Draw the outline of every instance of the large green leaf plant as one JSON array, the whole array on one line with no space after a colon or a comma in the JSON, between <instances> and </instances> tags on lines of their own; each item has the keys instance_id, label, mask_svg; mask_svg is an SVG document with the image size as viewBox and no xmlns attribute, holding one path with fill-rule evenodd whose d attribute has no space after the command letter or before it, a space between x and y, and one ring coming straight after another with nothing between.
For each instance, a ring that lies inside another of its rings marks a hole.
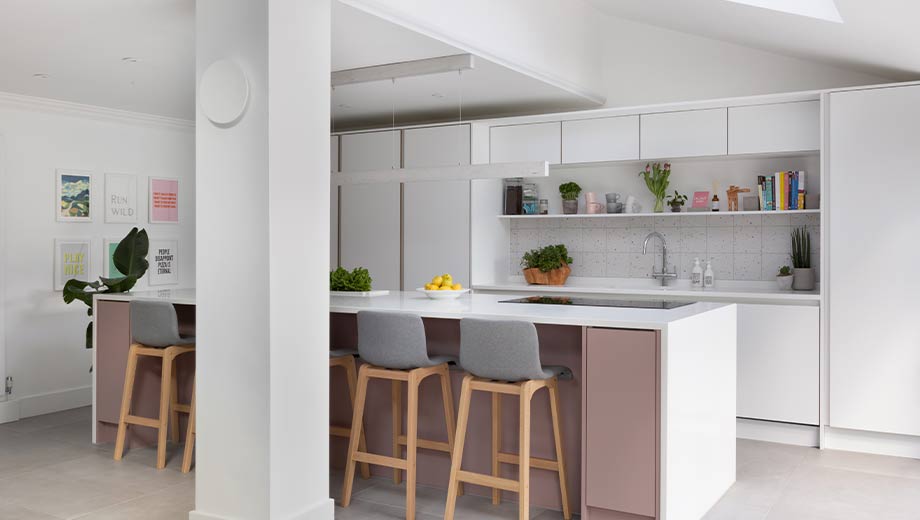
<instances>
[{"instance_id":1,"label":"large green leaf plant","mask_svg":"<svg viewBox=\"0 0 920 520\"><path fill-rule=\"evenodd\" d=\"M130 291L136 283L146 272L149 266L147 258L149 247L149 241L146 231L135 227L120 241L113 254L112 260L115 267L123 276L111 278L100 277L97 281L90 282L73 279L67 281L63 290L63 301L68 304L78 299L88 306L87 315L93 317L93 296L97 294L118 293ZM85 344L87 348L92 348L93 322L91 320L86 329Z\"/></svg>"}]
</instances>

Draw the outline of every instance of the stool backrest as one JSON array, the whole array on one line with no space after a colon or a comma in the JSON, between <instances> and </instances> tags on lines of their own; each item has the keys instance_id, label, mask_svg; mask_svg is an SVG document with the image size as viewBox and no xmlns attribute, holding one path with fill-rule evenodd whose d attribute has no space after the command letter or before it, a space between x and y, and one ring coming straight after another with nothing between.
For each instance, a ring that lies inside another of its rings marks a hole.
<instances>
[{"instance_id":1,"label":"stool backrest","mask_svg":"<svg viewBox=\"0 0 920 520\"><path fill-rule=\"evenodd\" d=\"M408 369L429 366L431 363L428 356L425 330L422 318L414 314L374 311L358 311L357 316L358 340L358 349L361 359L373 365L394 369Z\"/></svg>"},{"instance_id":2,"label":"stool backrest","mask_svg":"<svg viewBox=\"0 0 920 520\"><path fill-rule=\"evenodd\" d=\"M532 379L542 379L546 377L541 365L539 353L539 341L535 326L531 322L492 320L473 318L465 318L460 321L461 334L460 365L467 371L476 377L506 381L518 381Z\"/></svg>"},{"instance_id":3,"label":"stool backrest","mask_svg":"<svg viewBox=\"0 0 920 520\"><path fill-rule=\"evenodd\" d=\"M184 342L179 333L177 313L172 303L157 301L131 301L130 306L130 315L131 333L133 342L149 347L155 347L160 348L180 344Z\"/></svg>"}]
</instances>

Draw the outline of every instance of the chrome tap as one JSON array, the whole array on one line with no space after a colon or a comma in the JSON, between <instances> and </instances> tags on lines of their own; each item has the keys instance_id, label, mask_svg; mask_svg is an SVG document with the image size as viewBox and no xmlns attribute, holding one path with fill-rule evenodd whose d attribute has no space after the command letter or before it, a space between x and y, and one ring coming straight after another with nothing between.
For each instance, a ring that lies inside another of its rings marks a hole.
<instances>
[{"instance_id":1,"label":"chrome tap","mask_svg":"<svg viewBox=\"0 0 920 520\"><path fill-rule=\"evenodd\" d=\"M653 265L652 278L659 279L661 280L661 285L666 286L668 279L677 279L676 266L673 271L669 272L667 268L667 245L665 237L658 232L654 231L646 236L643 246L643 254L647 254L647 250L649 242L652 238L657 238L661 241L662 247L662 264L660 273Z\"/></svg>"}]
</instances>

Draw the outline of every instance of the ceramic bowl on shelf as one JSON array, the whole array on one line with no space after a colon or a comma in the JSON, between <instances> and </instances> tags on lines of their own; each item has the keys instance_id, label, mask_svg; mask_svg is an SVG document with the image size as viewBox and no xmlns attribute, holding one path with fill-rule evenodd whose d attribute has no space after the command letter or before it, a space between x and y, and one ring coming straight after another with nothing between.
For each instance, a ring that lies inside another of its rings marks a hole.
<instances>
[{"instance_id":1,"label":"ceramic bowl on shelf","mask_svg":"<svg viewBox=\"0 0 920 520\"><path fill-rule=\"evenodd\" d=\"M464 294L470 291L470 289L450 290L427 290L423 288L417 288L416 291L426 294L430 299L439 300L444 300L455 299Z\"/></svg>"}]
</instances>

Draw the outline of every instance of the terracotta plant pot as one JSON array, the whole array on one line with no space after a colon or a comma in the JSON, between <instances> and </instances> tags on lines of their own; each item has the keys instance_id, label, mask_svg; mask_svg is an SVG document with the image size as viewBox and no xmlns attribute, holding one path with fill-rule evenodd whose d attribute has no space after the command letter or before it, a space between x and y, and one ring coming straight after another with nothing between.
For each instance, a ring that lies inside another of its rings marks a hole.
<instances>
[{"instance_id":1,"label":"terracotta plant pot","mask_svg":"<svg viewBox=\"0 0 920 520\"><path fill-rule=\"evenodd\" d=\"M564 285L571 272L571 268L564 264L563 267L546 272L542 272L537 268L529 268L523 270L524 277L528 284L547 285L552 285L559 286Z\"/></svg>"}]
</instances>

